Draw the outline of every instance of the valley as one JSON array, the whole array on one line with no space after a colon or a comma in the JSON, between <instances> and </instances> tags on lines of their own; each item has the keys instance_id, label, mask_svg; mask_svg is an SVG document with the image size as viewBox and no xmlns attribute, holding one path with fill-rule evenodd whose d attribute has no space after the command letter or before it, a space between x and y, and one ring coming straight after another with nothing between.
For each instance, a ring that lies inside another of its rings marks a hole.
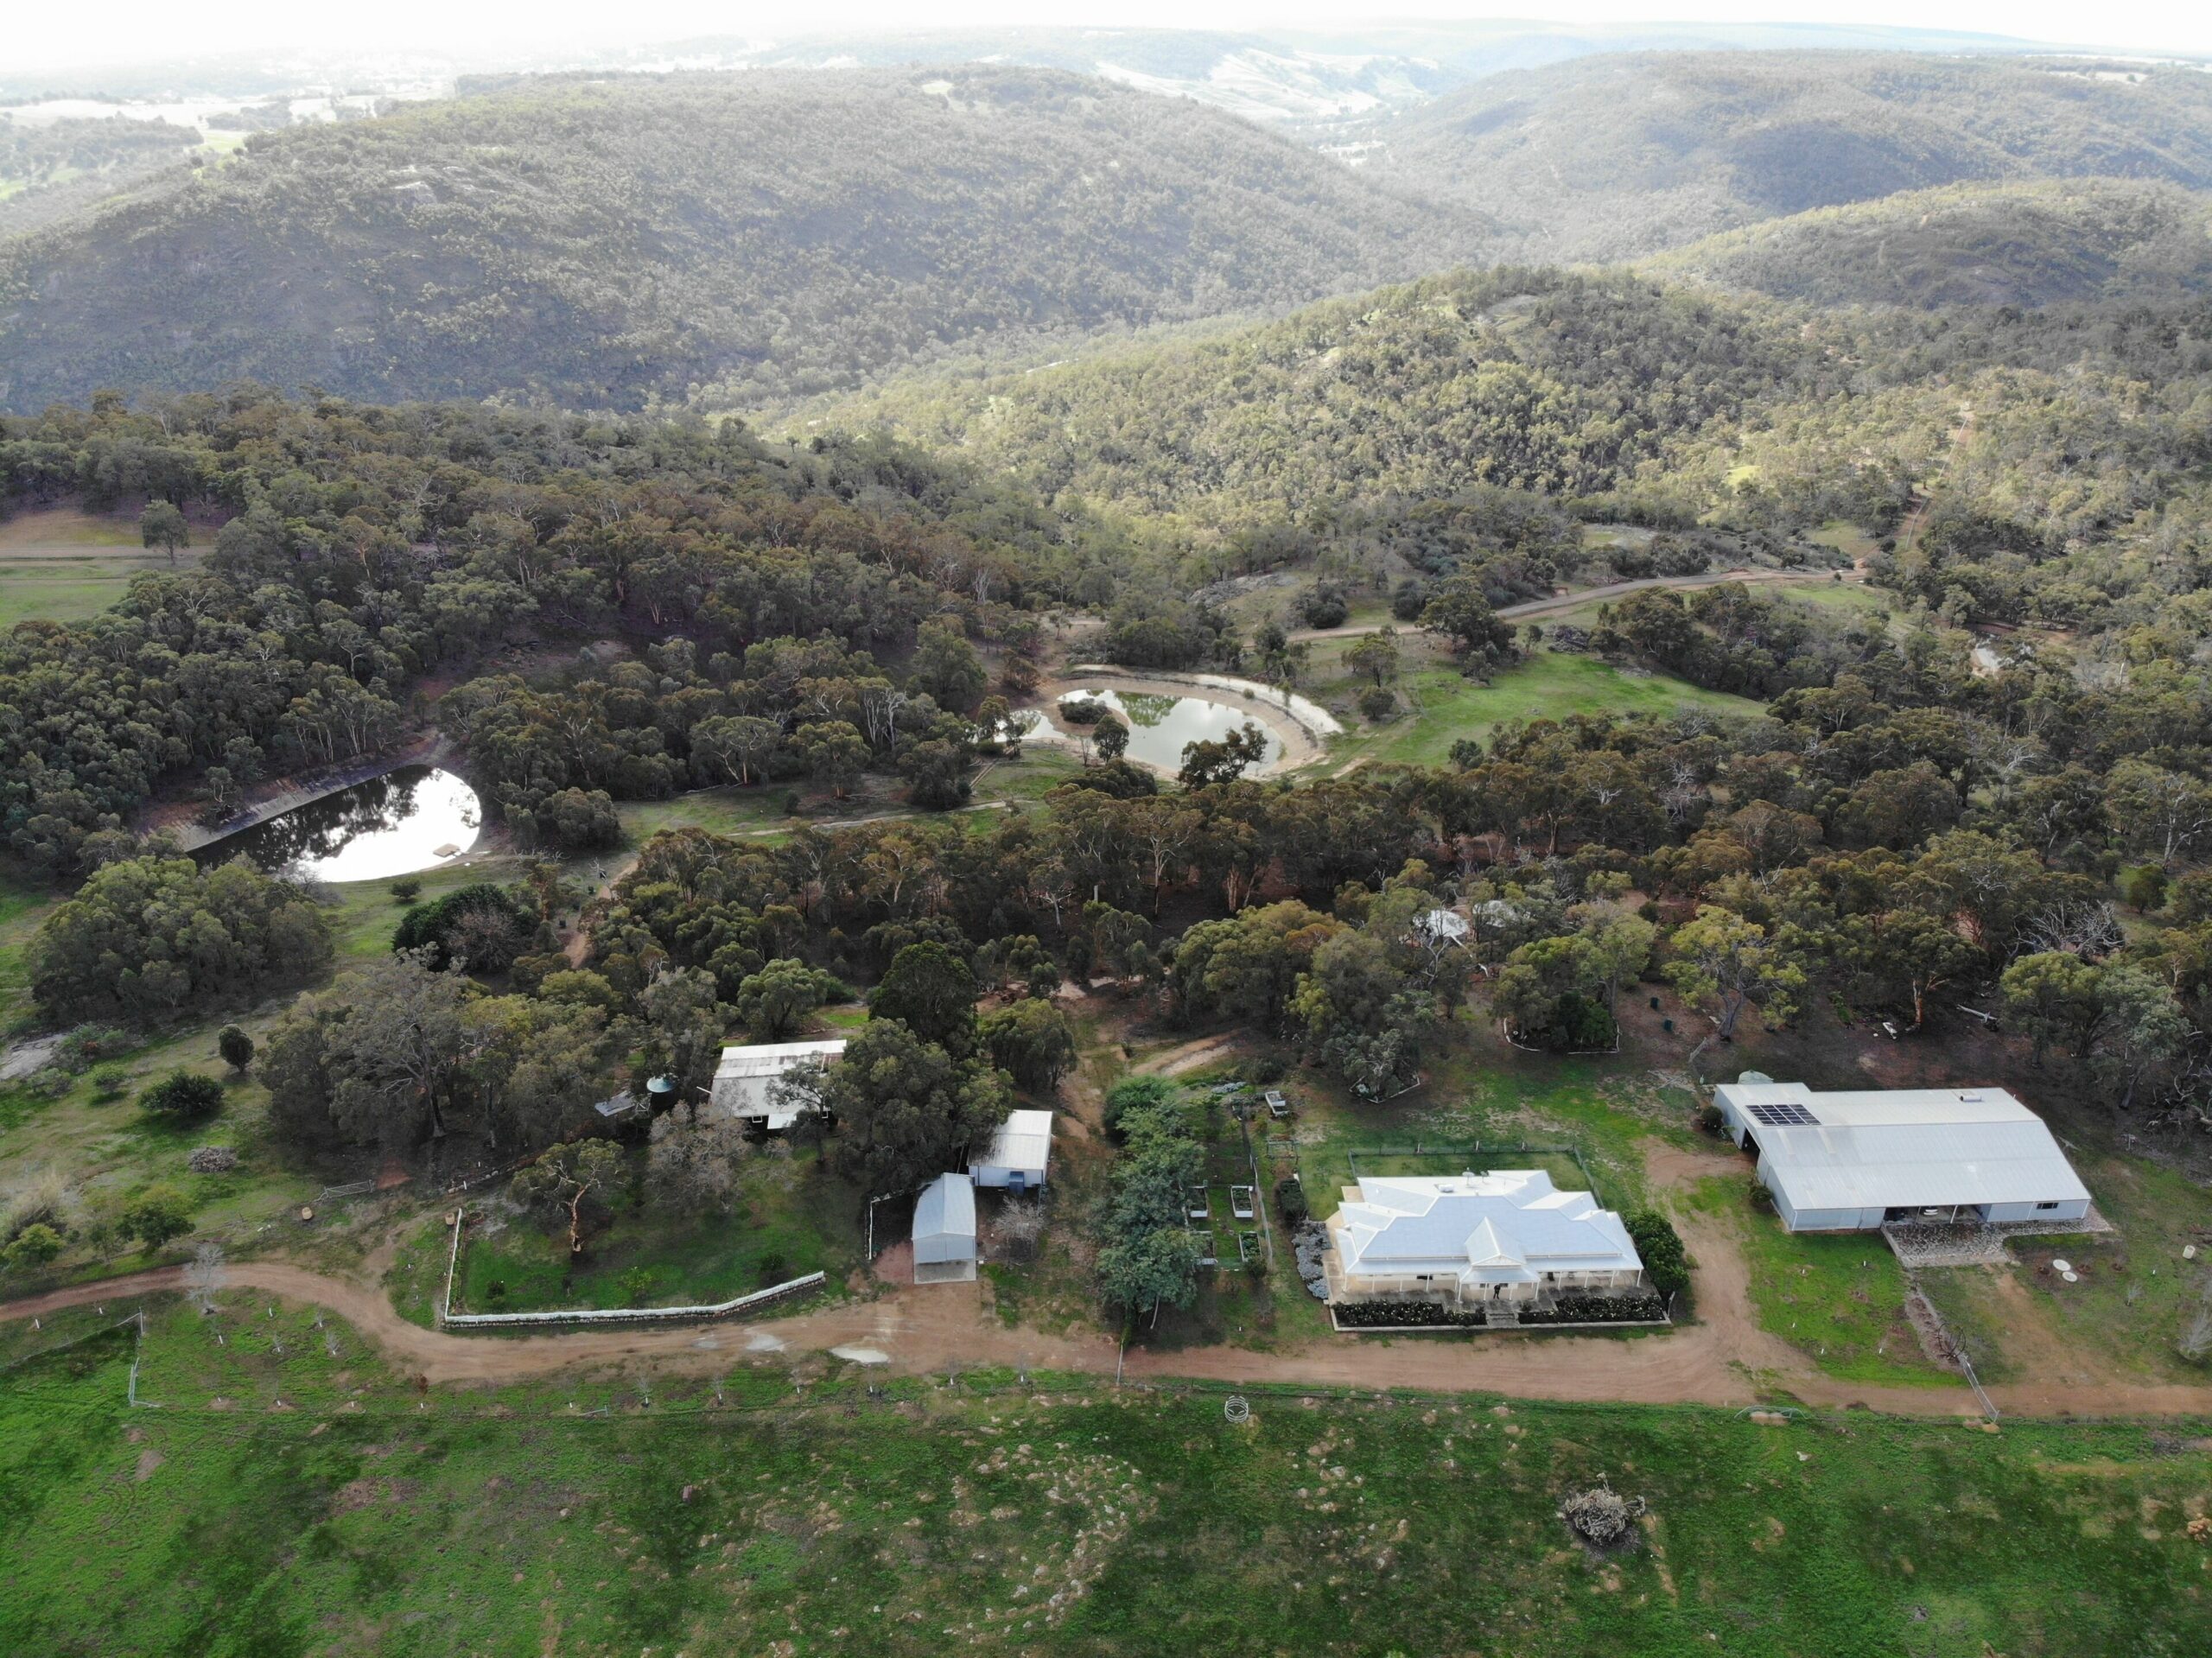
<instances>
[{"instance_id":1,"label":"valley","mask_svg":"<svg viewBox=\"0 0 2212 1658\"><path fill-rule=\"evenodd\" d=\"M644 16L624 41L264 55L1 85L0 603L0 1649L35 1653L1065 1653L2089 1655L2195 1652L2212 1631L2212 82L2197 60L1847 23L936 28L757 40L662 37Z\"/></svg>"}]
</instances>

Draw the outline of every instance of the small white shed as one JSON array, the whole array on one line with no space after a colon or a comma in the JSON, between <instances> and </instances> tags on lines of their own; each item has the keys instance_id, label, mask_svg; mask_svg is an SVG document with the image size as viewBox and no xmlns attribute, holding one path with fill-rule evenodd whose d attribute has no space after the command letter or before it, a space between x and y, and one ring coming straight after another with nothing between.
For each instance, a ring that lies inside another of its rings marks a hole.
<instances>
[{"instance_id":1,"label":"small white shed","mask_svg":"<svg viewBox=\"0 0 2212 1658\"><path fill-rule=\"evenodd\" d=\"M974 1185L1020 1192L1040 1190L1046 1185L1053 1114L1044 1110L1017 1110L1010 1113L984 1152L970 1159L969 1171Z\"/></svg>"},{"instance_id":2,"label":"small white shed","mask_svg":"<svg viewBox=\"0 0 2212 1658\"><path fill-rule=\"evenodd\" d=\"M943 1174L925 1191L916 1204L912 1233L915 1280L917 1284L974 1281L977 1276L978 1244L974 1187L969 1180L957 1173Z\"/></svg>"}]
</instances>

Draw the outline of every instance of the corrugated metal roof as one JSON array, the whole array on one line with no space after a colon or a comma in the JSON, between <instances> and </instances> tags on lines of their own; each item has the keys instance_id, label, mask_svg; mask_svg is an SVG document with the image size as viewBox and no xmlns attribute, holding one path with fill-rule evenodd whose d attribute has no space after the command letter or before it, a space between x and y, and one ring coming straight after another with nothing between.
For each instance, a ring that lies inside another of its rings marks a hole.
<instances>
[{"instance_id":1,"label":"corrugated metal roof","mask_svg":"<svg viewBox=\"0 0 2212 1658\"><path fill-rule=\"evenodd\" d=\"M717 1066L716 1080L778 1076L810 1059L827 1064L842 1056L849 1044L844 1039L774 1045L760 1045L724 1047Z\"/></svg>"},{"instance_id":2,"label":"corrugated metal roof","mask_svg":"<svg viewBox=\"0 0 2212 1658\"><path fill-rule=\"evenodd\" d=\"M1047 1167L1052 1134L1052 1113L1042 1110L1017 1110L1011 1113L995 1134L986 1153L976 1162L986 1166L1040 1171Z\"/></svg>"},{"instance_id":3,"label":"corrugated metal roof","mask_svg":"<svg viewBox=\"0 0 2212 1658\"><path fill-rule=\"evenodd\" d=\"M1527 1279L1544 1271L1637 1270L1642 1264L1618 1216L1599 1207L1588 1191L1560 1191L1543 1171L1529 1170L1452 1176L1368 1178L1359 1183L1360 1200L1345 1204L1339 1212L1348 1275L1478 1273L1485 1281Z\"/></svg>"},{"instance_id":4,"label":"corrugated metal roof","mask_svg":"<svg viewBox=\"0 0 2212 1658\"><path fill-rule=\"evenodd\" d=\"M1768 1126L1744 1113L1766 1164L1770 1180L1800 1210L1875 1209L2087 1200L2089 1195L2044 1121L2005 1089L1993 1088L1815 1093L1800 1083L1737 1084L1715 1089L1724 1105L1798 1102L1817 1120L1810 1126Z\"/></svg>"},{"instance_id":5,"label":"corrugated metal roof","mask_svg":"<svg viewBox=\"0 0 2212 1658\"><path fill-rule=\"evenodd\" d=\"M918 1261L966 1258L963 1256L925 1255L924 1251L932 1245L964 1241L971 1255L977 1232L973 1184L963 1174L948 1173L940 1176L922 1194L916 1205L912 1233Z\"/></svg>"}]
</instances>

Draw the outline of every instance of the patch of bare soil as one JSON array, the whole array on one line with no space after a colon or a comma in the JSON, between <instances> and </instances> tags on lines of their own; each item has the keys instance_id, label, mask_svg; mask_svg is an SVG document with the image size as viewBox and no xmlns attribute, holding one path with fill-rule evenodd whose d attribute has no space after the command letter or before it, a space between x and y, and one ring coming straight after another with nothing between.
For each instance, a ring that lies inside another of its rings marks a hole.
<instances>
[{"instance_id":1,"label":"patch of bare soil","mask_svg":"<svg viewBox=\"0 0 2212 1658\"><path fill-rule=\"evenodd\" d=\"M1750 1312L1748 1265L1726 1223L1687 1215L1677 1221L1693 1261L1698 1324L1640 1338L1494 1333L1459 1341L1332 1337L1292 1350L1258 1352L1224 1347L1157 1352L1135 1347L1125 1356L1128 1377L1486 1392L1551 1399L1751 1406L1783 1395L1829 1408L1856 1405L1918 1417L1977 1414L1972 1394L1959 1388L1868 1388L1820 1375L1789 1344L1758 1329ZM322 1275L287 1262L232 1262L227 1274L235 1285L331 1309L381 1348L394 1363L433 1382L503 1383L558 1372L647 1362L671 1370L709 1371L728 1362L696 1325L574 1331L496 1341L424 1329L400 1318L380 1286ZM992 1312L982 1283L889 1288L878 1298L747 1324L749 1337L773 1341L803 1364L840 1345L881 1351L892 1370L919 1374L984 1366L1032 1367L1110 1376L1119 1356L1115 1341L1093 1331L1065 1335L1007 1327ZM2212 1413L2212 1387L2129 1384L2099 1375L2069 1383L2011 1384L1989 1390L2007 1414L2206 1415ZM18 1318L181 1287L182 1268L170 1267L0 1304L0 1318ZM1675 1190L1728 1159L1653 1144L1647 1147L1655 1186Z\"/></svg>"},{"instance_id":2,"label":"patch of bare soil","mask_svg":"<svg viewBox=\"0 0 2212 1658\"><path fill-rule=\"evenodd\" d=\"M1137 1073L1173 1077L1231 1058L1243 1045L1244 1036L1239 1031L1198 1039L1145 1057L1132 1067Z\"/></svg>"}]
</instances>

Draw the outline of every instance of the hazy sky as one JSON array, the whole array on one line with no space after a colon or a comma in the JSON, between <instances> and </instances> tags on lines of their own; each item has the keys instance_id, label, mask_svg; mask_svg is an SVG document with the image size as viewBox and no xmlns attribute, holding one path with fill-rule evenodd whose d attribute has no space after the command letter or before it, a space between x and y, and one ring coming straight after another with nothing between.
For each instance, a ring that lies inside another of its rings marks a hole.
<instances>
[{"instance_id":1,"label":"hazy sky","mask_svg":"<svg viewBox=\"0 0 2212 1658\"><path fill-rule=\"evenodd\" d=\"M110 0L81 9L19 0L0 40L6 67L15 72L107 61L142 63L168 56L328 48L497 50L503 45L556 48L571 41L644 43L715 33L774 39L830 30L1040 22L1230 28L1374 22L1373 12L1342 0L1079 0L1062 10L1014 0L814 0L804 6L708 3L704 0L633 0L613 8L597 0L359 0L302 4L299 0L221 0L204 5L170 0ZM2109 0L2094 7L2044 0L1531 0L1493 5L1476 0L1390 0L1377 10L1402 18L1547 18L1577 23L1681 20L1771 22L1830 21L1977 31L2145 51L2212 52L2212 6L2178 0Z\"/></svg>"}]
</instances>

